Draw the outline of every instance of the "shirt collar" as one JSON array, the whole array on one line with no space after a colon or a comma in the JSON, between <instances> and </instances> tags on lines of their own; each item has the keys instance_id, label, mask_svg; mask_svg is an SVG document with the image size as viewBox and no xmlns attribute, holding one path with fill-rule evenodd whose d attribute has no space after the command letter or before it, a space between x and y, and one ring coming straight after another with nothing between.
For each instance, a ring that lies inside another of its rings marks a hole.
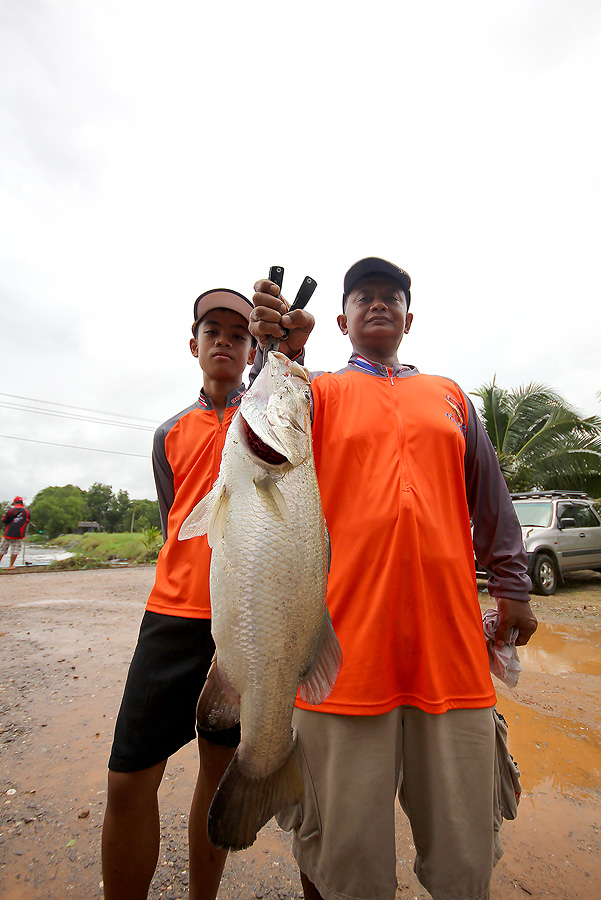
<instances>
[{"instance_id":1,"label":"shirt collar","mask_svg":"<svg viewBox=\"0 0 601 900\"><path fill-rule=\"evenodd\" d=\"M361 371L385 377L399 377L402 373L413 372L417 371L413 366L401 364L397 362L390 368L378 362L374 362L367 359L354 351L349 361L349 365Z\"/></svg>"},{"instance_id":2,"label":"shirt collar","mask_svg":"<svg viewBox=\"0 0 601 900\"><path fill-rule=\"evenodd\" d=\"M238 406L246 390L245 385L241 385L227 395L226 402L226 408ZM204 394L204 389L201 389L197 403L203 408L209 410L213 410L214 406L210 398Z\"/></svg>"}]
</instances>

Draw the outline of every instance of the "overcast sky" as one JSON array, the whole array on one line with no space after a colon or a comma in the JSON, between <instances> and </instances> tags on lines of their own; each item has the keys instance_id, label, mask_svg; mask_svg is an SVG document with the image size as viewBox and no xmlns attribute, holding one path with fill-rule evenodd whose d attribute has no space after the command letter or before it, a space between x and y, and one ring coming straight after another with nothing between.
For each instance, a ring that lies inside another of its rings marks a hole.
<instances>
[{"instance_id":1,"label":"overcast sky","mask_svg":"<svg viewBox=\"0 0 601 900\"><path fill-rule=\"evenodd\" d=\"M102 0L4 0L0 5L0 355L0 500L22 494L27 502L47 485L107 483L136 497L155 497L150 458L153 427L196 400L202 377L188 347L194 297L211 287L231 287L251 296L253 283L274 264L285 266L284 293L293 295L307 273L319 282L310 307L318 321L307 352L308 368L333 370L345 364L350 348L336 327L344 273L355 260L372 254L388 258L411 273L414 324L398 355L424 372L449 375L469 392L495 377L503 388L544 381L585 414L601 414L601 300L599 286L601 183L601 4L596 0L504 0L497 2L306 0L301 4L265 1L206 4L200 0ZM136 429L85 421L81 416L140 426Z\"/></svg>"}]
</instances>

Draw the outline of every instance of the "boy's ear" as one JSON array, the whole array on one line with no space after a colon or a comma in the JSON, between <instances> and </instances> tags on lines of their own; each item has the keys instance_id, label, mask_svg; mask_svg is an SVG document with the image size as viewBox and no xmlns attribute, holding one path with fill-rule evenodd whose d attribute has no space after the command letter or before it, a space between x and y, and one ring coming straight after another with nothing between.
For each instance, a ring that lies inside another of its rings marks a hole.
<instances>
[{"instance_id":1,"label":"boy's ear","mask_svg":"<svg viewBox=\"0 0 601 900\"><path fill-rule=\"evenodd\" d=\"M411 313L407 313L405 324L404 331L405 334L409 332L413 319L413 314Z\"/></svg>"},{"instance_id":2,"label":"boy's ear","mask_svg":"<svg viewBox=\"0 0 601 900\"><path fill-rule=\"evenodd\" d=\"M257 348L256 346L249 351L247 362L248 365L252 365L254 362L256 354Z\"/></svg>"},{"instance_id":3,"label":"boy's ear","mask_svg":"<svg viewBox=\"0 0 601 900\"><path fill-rule=\"evenodd\" d=\"M198 344L197 339L194 338L190 339L190 350L192 354L195 358L198 358Z\"/></svg>"},{"instance_id":4,"label":"boy's ear","mask_svg":"<svg viewBox=\"0 0 601 900\"><path fill-rule=\"evenodd\" d=\"M340 329L343 334L348 334L347 320L347 316L344 314L340 314L337 318L337 322Z\"/></svg>"}]
</instances>

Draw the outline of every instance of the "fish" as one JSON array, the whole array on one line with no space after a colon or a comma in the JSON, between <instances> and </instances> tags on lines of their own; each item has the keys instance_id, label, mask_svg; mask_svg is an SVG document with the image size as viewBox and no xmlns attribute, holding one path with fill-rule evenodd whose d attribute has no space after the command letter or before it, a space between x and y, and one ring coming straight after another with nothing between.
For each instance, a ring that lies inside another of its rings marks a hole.
<instances>
[{"instance_id":1,"label":"fish","mask_svg":"<svg viewBox=\"0 0 601 900\"><path fill-rule=\"evenodd\" d=\"M326 604L330 550L315 469L311 436L309 375L306 369L277 351L270 351L259 375L245 394L226 436L218 478L209 494L193 510L180 528L180 540L206 534L211 548L210 583L212 630L216 651L197 707L197 722L202 729L221 730L241 721L241 740L213 798L208 815L208 836L215 847L237 850L250 846L265 823L283 807L300 802L304 785L295 756L291 720L297 694L312 706L323 702L331 692L342 663L342 653Z\"/></svg>"}]
</instances>

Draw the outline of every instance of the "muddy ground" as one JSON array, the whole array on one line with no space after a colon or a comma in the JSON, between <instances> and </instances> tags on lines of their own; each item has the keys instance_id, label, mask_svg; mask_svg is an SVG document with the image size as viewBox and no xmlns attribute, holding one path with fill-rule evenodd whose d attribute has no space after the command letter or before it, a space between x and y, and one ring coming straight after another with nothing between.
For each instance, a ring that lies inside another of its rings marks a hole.
<instances>
[{"instance_id":1,"label":"muddy ground","mask_svg":"<svg viewBox=\"0 0 601 900\"><path fill-rule=\"evenodd\" d=\"M106 794L106 767L114 721L145 601L153 580L153 567L74 572L0 572L0 897L4 900L88 899L101 897L100 837ZM505 823L502 834L506 853L493 875L493 900L523 900L530 897L558 900L598 900L601 889L601 574L587 573L571 577L552 599L532 599L542 627L521 657L524 671L514 692L500 686L498 705L510 723L510 746L522 770L524 791L517 821ZM150 894L151 900L187 898L186 818L197 769L193 743L171 759L161 791L162 845L159 864ZM229 857L219 897L223 900L285 900L302 896L287 837L270 822L252 848ZM411 872L413 853L407 824L398 812L398 898L428 898Z\"/></svg>"}]
</instances>

